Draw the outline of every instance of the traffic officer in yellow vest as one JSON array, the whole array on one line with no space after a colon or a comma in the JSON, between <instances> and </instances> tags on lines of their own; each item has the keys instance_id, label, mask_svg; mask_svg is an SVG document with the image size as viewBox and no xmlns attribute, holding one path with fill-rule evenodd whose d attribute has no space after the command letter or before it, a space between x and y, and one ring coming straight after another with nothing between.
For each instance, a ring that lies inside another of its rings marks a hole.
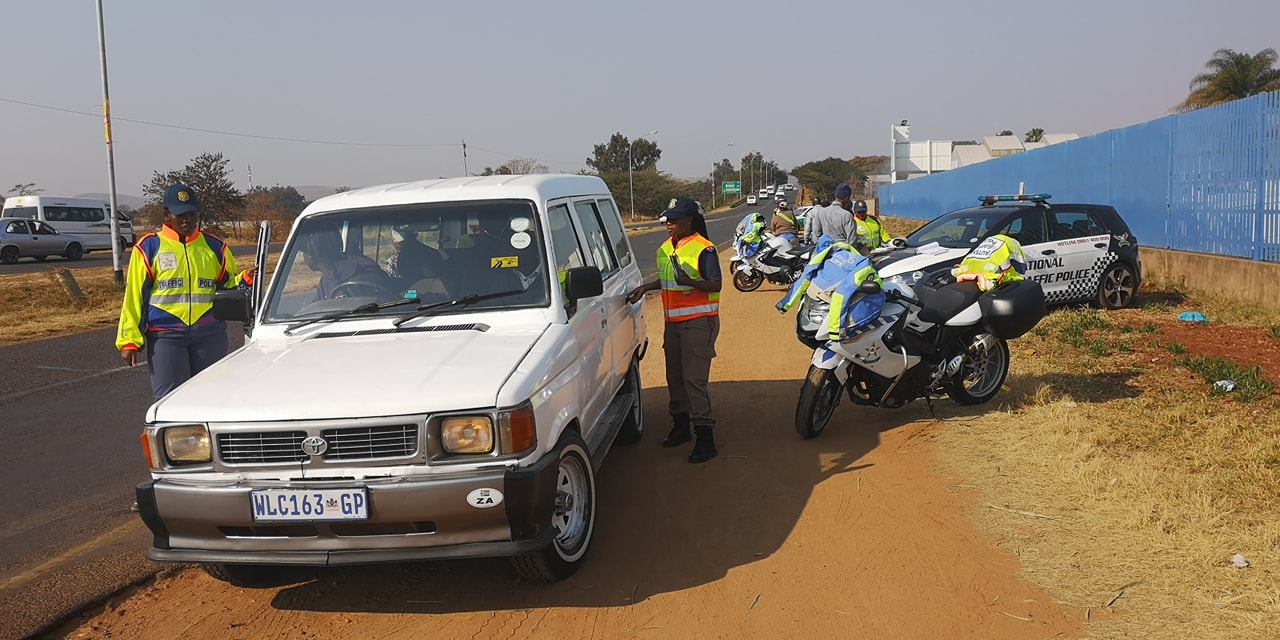
<instances>
[{"instance_id":1,"label":"traffic officer in yellow vest","mask_svg":"<svg viewBox=\"0 0 1280 640\"><path fill-rule=\"evenodd\" d=\"M853 210L856 230L857 243L862 246L868 251L875 249L890 242L891 238L881 223L878 217L869 217L868 208L865 200L856 200L853 205Z\"/></svg>"},{"instance_id":2,"label":"traffic officer in yellow vest","mask_svg":"<svg viewBox=\"0 0 1280 640\"><path fill-rule=\"evenodd\" d=\"M688 459L692 463L706 462L717 455L713 434L715 424L709 392L709 373L719 329L718 303L722 286L722 276L715 245L694 229L694 222L699 213L697 203L688 198L675 198L660 219L666 226L670 239L662 243L657 252L658 279L641 285L628 293L628 302L635 303L648 291L660 290L665 319L664 347L670 414L675 425L661 444L665 447L675 447L692 440L696 432L696 443Z\"/></svg>"},{"instance_id":3,"label":"traffic officer in yellow vest","mask_svg":"<svg viewBox=\"0 0 1280 640\"><path fill-rule=\"evenodd\" d=\"M136 364L139 351L145 349L154 398L159 399L194 375L225 356L228 350L227 328L224 322L213 317L211 310L215 290L251 284L257 268L239 272L229 246L222 240L199 230L199 200L194 190L185 184L174 184L166 190L163 198L164 224L159 232L145 235L137 241L131 254L116 343L124 362L131 367Z\"/></svg>"},{"instance_id":4,"label":"traffic officer in yellow vest","mask_svg":"<svg viewBox=\"0 0 1280 640\"><path fill-rule=\"evenodd\" d=\"M996 234L987 238L980 243L951 271L957 281L976 280L981 291L988 291L1005 282L1011 282L1022 280L1027 267L1025 256L1019 242L1008 236Z\"/></svg>"}]
</instances>

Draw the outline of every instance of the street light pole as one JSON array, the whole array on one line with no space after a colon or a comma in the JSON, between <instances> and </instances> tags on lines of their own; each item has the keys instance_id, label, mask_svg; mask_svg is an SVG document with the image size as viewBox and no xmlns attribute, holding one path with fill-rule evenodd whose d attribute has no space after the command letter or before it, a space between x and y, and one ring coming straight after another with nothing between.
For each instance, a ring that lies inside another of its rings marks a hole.
<instances>
[{"instance_id":1,"label":"street light pole","mask_svg":"<svg viewBox=\"0 0 1280 640\"><path fill-rule=\"evenodd\" d=\"M105 45L105 31L103 17L103 0L97 0L96 4L103 103L104 134L107 151L108 191L110 210L108 215L112 249L113 281L117 286L125 283L121 264L121 255L125 249L119 241L117 218L118 207L116 190L113 145L111 129L107 68Z\"/></svg>"},{"instance_id":2,"label":"street light pole","mask_svg":"<svg viewBox=\"0 0 1280 640\"><path fill-rule=\"evenodd\" d=\"M636 222L636 215L634 203L633 163L633 158L632 151L633 141L628 138L628 168L630 199L631 221ZM637 140L656 134L658 130L653 131L637 137Z\"/></svg>"},{"instance_id":3,"label":"street light pole","mask_svg":"<svg viewBox=\"0 0 1280 640\"><path fill-rule=\"evenodd\" d=\"M733 147L733 142L719 147L713 151L713 167L711 182L712 192L712 209L715 210L716 183L716 161L714 160L714 156L722 149Z\"/></svg>"}]
</instances>

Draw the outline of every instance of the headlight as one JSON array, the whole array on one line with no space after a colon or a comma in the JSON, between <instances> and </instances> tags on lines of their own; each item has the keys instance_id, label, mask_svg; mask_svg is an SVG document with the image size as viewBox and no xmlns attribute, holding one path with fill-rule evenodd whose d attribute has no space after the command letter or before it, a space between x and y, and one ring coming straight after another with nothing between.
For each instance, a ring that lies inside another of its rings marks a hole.
<instances>
[{"instance_id":1,"label":"headlight","mask_svg":"<svg viewBox=\"0 0 1280 640\"><path fill-rule=\"evenodd\" d=\"M830 303L825 301L811 299L806 301L804 310L806 319L809 325L825 325L830 307Z\"/></svg>"},{"instance_id":2,"label":"headlight","mask_svg":"<svg viewBox=\"0 0 1280 640\"><path fill-rule=\"evenodd\" d=\"M444 418L441 424L441 438L444 449L449 453L457 454L461 453L470 454L493 452L495 439L492 420L487 416L452 416Z\"/></svg>"},{"instance_id":3,"label":"headlight","mask_svg":"<svg viewBox=\"0 0 1280 640\"><path fill-rule=\"evenodd\" d=\"M189 425L164 428L162 434L162 441L166 458L173 463L196 463L209 462L211 458L211 451L209 434L207 428L203 425Z\"/></svg>"}]
</instances>

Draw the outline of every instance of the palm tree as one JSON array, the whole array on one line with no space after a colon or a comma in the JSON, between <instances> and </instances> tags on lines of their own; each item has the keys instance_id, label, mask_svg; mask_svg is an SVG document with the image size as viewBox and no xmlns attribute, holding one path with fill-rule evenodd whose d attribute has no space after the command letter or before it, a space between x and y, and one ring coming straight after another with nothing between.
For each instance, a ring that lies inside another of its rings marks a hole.
<instances>
[{"instance_id":1,"label":"palm tree","mask_svg":"<svg viewBox=\"0 0 1280 640\"><path fill-rule=\"evenodd\" d=\"M1277 52L1270 47L1254 55L1240 53L1230 49L1219 49L1206 64L1209 71L1196 75L1189 85L1190 93L1186 100L1174 109L1181 113L1280 89L1280 71L1273 67L1277 61Z\"/></svg>"},{"instance_id":2,"label":"palm tree","mask_svg":"<svg viewBox=\"0 0 1280 640\"><path fill-rule=\"evenodd\" d=\"M1024 142L1043 142L1044 131L1042 128L1033 128L1025 134Z\"/></svg>"}]
</instances>

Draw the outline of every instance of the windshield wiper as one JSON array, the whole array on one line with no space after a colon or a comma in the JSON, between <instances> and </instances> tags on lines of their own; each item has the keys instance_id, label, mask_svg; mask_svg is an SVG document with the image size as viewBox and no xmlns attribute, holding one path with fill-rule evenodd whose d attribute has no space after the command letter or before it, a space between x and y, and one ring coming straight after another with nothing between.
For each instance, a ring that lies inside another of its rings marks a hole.
<instances>
[{"instance_id":1,"label":"windshield wiper","mask_svg":"<svg viewBox=\"0 0 1280 640\"><path fill-rule=\"evenodd\" d=\"M516 289L485 294L469 294L460 298L445 301L422 305L416 308L414 312L397 318L391 323L397 328L406 321L417 318L429 316L435 313L449 308L467 306L481 301L525 293L529 289L528 288Z\"/></svg>"},{"instance_id":2,"label":"windshield wiper","mask_svg":"<svg viewBox=\"0 0 1280 640\"><path fill-rule=\"evenodd\" d=\"M397 300L380 303L368 303L349 309L333 312L298 322L286 328L284 334L289 335L295 330L316 323L332 321L346 317L373 313L383 309L420 302L417 298L404 298Z\"/></svg>"}]
</instances>

